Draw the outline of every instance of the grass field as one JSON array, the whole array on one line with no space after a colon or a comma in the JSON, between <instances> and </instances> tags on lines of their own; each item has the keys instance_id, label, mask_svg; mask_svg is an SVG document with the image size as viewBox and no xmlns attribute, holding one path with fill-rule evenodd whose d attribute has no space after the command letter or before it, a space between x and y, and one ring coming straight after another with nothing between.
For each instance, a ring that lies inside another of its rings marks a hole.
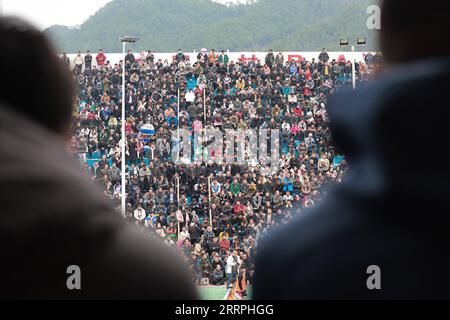
<instances>
[{"instance_id":1,"label":"grass field","mask_svg":"<svg viewBox=\"0 0 450 320\"><path fill-rule=\"evenodd\" d=\"M226 287L224 286L207 286L203 287L198 287L199 293L200 295L203 300L223 300L226 292ZM251 297L251 287L248 287L247 289L249 296L247 297L248 301Z\"/></svg>"}]
</instances>

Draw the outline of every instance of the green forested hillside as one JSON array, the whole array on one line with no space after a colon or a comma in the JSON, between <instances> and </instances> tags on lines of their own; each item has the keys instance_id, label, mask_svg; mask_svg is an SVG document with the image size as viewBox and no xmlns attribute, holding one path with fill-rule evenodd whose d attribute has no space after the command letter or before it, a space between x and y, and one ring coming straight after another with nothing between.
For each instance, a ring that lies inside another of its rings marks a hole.
<instances>
[{"instance_id":1,"label":"green forested hillside","mask_svg":"<svg viewBox=\"0 0 450 320\"><path fill-rule=\"evenodd\" d=\"M114 0L88 19L79 29L73 29L63 26L52 26L45 31L55 40L61 51L74 52L78 50L96 50L102 48L109 52L117 52L122 49L117 37L124 35L138 35L143 39L134 46L134 50L174 51L180 47L187 51L198 50L203 47L236 51L264 51L270 48L286 51L315 51L325 47L331 50L339 50L339 38L355 38L359 36L367 36L369 49L376 50L376 31L369 31L366 26L367 15L366 10L368 5L377 3L377 0L260 0L254 4L228 7L208 0Z\"/></svg>"}]
</instances>

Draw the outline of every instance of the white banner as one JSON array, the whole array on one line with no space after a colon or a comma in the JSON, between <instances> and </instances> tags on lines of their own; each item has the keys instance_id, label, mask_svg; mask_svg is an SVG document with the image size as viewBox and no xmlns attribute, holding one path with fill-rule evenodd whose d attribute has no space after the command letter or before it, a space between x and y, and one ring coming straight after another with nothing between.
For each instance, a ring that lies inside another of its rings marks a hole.
<instances>
[{"instance_id":1,"label":"white banner","mask_svg":"<svg viewBox=\"0 0 450 320\"><path fill-rule=\"evenodd\" d=\"M230 61L238 62L239 61L249 61L253 60L256 61L260 60L264 65L265 58L268 52L229 52L225 53L229 56ZM331 60L348 60L352 61L363 62L366 52L328 52ZM305 59L308 61L312 61L313 57L317 62L320 52L283 52L283 54L285 61L300 60ZM153 53L155 57L155 63L159 60L172 62L176 55L176 53ZM123 58L121 53L105 53L107 60L113 65L120 62ZM184 53L187 60L193 62L197 61L198 52L187 52L189 53ZM136 59L144 58L147 53L143 52L141 53L134 53ZM93 59L92 64L96 65L95 56L96 58L97 53L91 53ZM76 54L68 54L72 64ZM275 57L279 52L274 52Z\"/></svg>"}]
</instances>

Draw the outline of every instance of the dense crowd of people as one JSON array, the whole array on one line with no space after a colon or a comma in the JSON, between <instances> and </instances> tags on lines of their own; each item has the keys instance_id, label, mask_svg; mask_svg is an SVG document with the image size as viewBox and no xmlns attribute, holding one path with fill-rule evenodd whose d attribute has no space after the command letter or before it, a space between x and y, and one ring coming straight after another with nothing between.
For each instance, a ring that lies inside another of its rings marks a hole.
<instances>
[{"instance_id":1,"label":"dense crowd of people","mask_svg":"<svg viewBox=\"0 0 450 320\"><path fill-rule=\"evenodd\" d=\"M130 50L125 59L126 96L126 186L121 186L121 136L122 62L111 65L102 50L96 55L78 53L72 61L65 54L61 59L72 71L78 87L78 95L74 110L75 121L73 130L72 151L92 178L119 207L122 187L126 190L126 221L163 238L165 242L178 248L192 267L194 276L198 283L220 285L227 283L239 273L245 273L248 281L252 281L255 254L258 241L272 229L287 223L304 209L316 205L328 186L342 180L346 167L345 159L335 151L327 123L327 97L340 87L352 85L352 62L343 60L331 60L325 49L316 60L286 61L282 53L269 52L264 60L231 61L226 52L199 52L196 61L189 61L180 49L171 61L156 60L152 51L136 57ZM212 162L176 164L172 158L173 138L170 132L179 128L199 132L205 129L231 130L261 129L280 130L280 156L279 171L266 174L257 163L250 161L245 164L219 163ZM367 81L382 58L380 54L367 54L365 61L356 64L357 81ZM141 131L145 125L153 132L144 136Z\"/></svg>"}]
</instances>

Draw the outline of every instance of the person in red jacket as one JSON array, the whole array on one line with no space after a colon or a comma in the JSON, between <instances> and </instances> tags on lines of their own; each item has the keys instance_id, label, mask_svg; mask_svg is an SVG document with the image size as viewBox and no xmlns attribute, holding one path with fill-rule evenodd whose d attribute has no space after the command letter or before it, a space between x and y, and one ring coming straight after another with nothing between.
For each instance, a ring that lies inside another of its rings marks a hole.
<instances>
[{"instance_id":1,"label":"person in red jacket","mask_svg":"<svg viewBox=\"0 0 450 320\"><path fill-rule=\"evenodd\" d=\"M106 57L103 51L103 49L100 49L98 55L97 53L96 60L99 67L104 66L104 65L106 61Z\"/></svg>"},{"instance_id":2,"label":"person in red jacket","mask_svg":"<svg viewBox=\"0 0 450 320\"><path fill-rule=\"evenodd\" d=\"M243 213L243 212L245 208L241 203L240 201L237 201L236 205L233 208L234 214L238 215L242 213Z\"/></svg>"},{"instance_id":3,"label":"person in red jacket","mask_svg":"<svg viewBox=\"0 0 450 320\"><path fill-rule=\"evenodd\" d=\"M225 251L229 249L230 247L230 243L227 237L222 237L219 242L220 249L223 251Z\"/></svg>"}]
</instances>

